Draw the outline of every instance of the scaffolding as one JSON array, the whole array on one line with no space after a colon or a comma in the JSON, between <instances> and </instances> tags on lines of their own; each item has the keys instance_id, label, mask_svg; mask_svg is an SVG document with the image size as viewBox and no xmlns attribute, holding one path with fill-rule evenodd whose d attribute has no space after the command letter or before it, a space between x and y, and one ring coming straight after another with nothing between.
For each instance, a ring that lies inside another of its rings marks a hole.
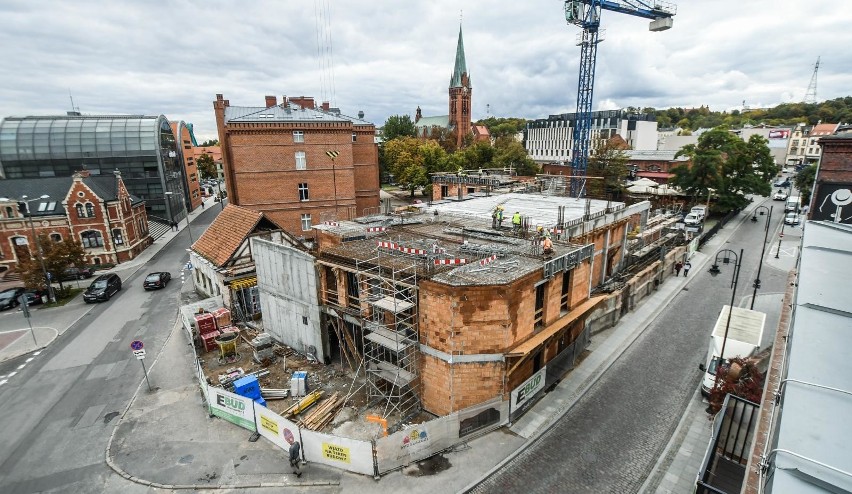
<instances>
[{"instance_id":1,"label":"scaffolding","mask_svg":"<svg viewBox=\"0 0 852 494\"><path fill-rule=\"evenodd\" d=\"M369 404L383 404L382 419L394 414L399 422L405 421L420 411L418 358L419 354L419 344L417 290L417 265L421 256L385 250L379 245L373 257L356 263L361 280L362 353Z\"/></svg>"}]
</instances>

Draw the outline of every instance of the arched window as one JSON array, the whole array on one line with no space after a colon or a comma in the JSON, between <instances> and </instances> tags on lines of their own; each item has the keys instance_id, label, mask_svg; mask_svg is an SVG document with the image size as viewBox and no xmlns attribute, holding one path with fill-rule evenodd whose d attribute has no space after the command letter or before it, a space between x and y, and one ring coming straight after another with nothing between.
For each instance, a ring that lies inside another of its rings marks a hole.
<instances>
[{"instance_id":1,"label":"arched window","mask_svg":"<svg viewBox=\"0 0 852 494\"><path fill-rule=\"evenodd\" d=\"M95 212L94 205L91 203L86 203L85 207L86 209L86 213L88 217L92 217L95 216Z\"/></svg>"},{"instance_id":2,"label":"arched window","mask_svg":"<svg viewBox=\"0 0 852 494\"><path fill-rule=\"evenodd\" d=\"M89 230L81 233L81 237L82 243L84 248L90 248L103 247L104 243L103 238L100 232L95 230Z\"/></svg>"},{"instance_id":3,"label":"arched window","mask_svg":"<svg viewBox=\"0 0 852 494\"><path fill-rule=\"evenodd\" d=\"M82 218L86 217L85 214L83 206L80 204L76 204L75 209L76 207L76 211L78 218Z\"/></svg>"}]
</instances>

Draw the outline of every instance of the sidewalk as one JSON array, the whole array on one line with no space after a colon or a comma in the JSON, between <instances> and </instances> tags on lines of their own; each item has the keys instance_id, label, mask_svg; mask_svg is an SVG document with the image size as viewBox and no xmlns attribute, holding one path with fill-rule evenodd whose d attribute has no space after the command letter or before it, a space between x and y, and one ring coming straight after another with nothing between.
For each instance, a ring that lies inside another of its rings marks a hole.
<instances>
[{"instance_id":1,"label":"sidewalk","mask_svg":"<svg viewBox=\"0 0 852 494\"><path fill-rule=\"evenodd\" d=\"M21 318L20 329L0 332L0 362L25 355L48 346L94 307L83 303L80 295L61 307L30 306L31 318L36 342L34 342L25 319ZM187 227L187 221L181 221L178 231L169 231L156 240L135 259L121 263L108 270L101 271L98 273L117 273L124 279L134 274L164 247ZM195 220L206 208L197 208L188 215L190 222ZM81 282L72 282L84 288L90 280ZM212 207L217 204L208 198L206 207Z\"/></svg>"}]
</instances>

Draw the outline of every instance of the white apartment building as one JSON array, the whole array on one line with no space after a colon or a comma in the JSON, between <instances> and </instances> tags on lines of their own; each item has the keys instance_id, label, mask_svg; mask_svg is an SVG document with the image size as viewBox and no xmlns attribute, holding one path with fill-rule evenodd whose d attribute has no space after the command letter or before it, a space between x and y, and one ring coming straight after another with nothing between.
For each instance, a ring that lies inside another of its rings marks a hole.
<instances>
[{"instance_id":1,"label":"white apartment building","mask_svg":"<svg viewBox=\"0 0 852 494\"><path fill-rule=\"evenodd\" d=\"M624 110L611 110L592 112L592 121L590 151L595 149L602 143L616 135L621 136L633 150L657 150L657 125L654 114L640 114L628 112ZM564 113L530 121L526 124L524 143L527 154L534 160L541 163L560 162L569 163L572 158L574 124L576 120L576 113Z\"/></svg>"}]
</instances>

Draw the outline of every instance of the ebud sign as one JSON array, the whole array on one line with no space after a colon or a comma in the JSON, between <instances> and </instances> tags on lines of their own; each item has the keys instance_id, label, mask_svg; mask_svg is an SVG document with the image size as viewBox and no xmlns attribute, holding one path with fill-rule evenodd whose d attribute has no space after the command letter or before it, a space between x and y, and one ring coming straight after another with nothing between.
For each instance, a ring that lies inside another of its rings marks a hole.
<instances>
[{"instance_id":1,"label":"ebud sign","mask_svg":"<svg viewBox=\"0 0 852 494\"><path fill-rule=\"evenodd\" d=\"M545 387L545 375L546 367L544 367L530 377L514 390L511 392L511 407L513 411L521 407L540 391Z\"/></svg>"},{"instance_id":2,"label":"ebud sign","mask_svg":"<svg viewBox=\"0 0 852 494\"><path fill-rule=\"evenodd\" d=\"M217 387L208 386L208 394L210 401L211 413L228 421L252 431L256 431L254 412L254 408L252 400L229 392Z\"/></svg>"}]
</instances>

